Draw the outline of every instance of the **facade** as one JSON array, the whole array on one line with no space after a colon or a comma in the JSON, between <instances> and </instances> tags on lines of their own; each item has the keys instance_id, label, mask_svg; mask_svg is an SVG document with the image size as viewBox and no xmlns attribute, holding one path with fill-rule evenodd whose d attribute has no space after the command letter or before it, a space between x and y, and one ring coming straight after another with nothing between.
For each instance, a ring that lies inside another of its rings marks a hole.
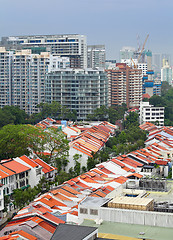
<instances>
[{"instance_id":1,"label":"facade","mask_svg":"<svg viewBox=\"0 0 173 240\"><path fill-rule=\"evenodd\" d=\"M106 56L105 49L105 45L89 45L87 48L87 56L88 68L94 68L92 69L99 68L105 68L105 62Z\"/></svg>"},{"instance_id":2,"label":"facade","mask_svg":"<svg viewBox=\"0 0 173 240\"><path fill-rule=\"evenodd\" d=\"M1 161L0 168L0 173L1 183L3 184L4 188L3 192L5 196L6 195L9 195L13 193L13 190L19 188L24 189L30 185L30 168L14 160L3 160L5 161Z\"/></svg>"},{"instance_id":3,"label":"facade","mask_svg":"<svg viewBox=\"0 0 173 240\"><path fill-rule=\"evenodd\" d=\"M20 36L2 37L1 45L7 46L10 45L16 46L20 45L24 48L31 48L37 47L35 48L41 47L39 48L45 47L48 52L58 55L62 57L69 57L70 59L70 67L73 68L86 68L87 66L87 49L86 36L77 34L65 34L61 35L44 35Z\"/></svg>"},{"instance_id":4,"label":"facade","mask_svg":"<svg viewBox=\"0 0 173 240\"><path fill-rule=\"evenodd\" d=\"M106 70L107 72L108 79L109 83L109 105L121 105L124 103L126 104L128 108L136 107L139 106L142 99L142 71L138 69L134 69L130 67L123 63L117 63L116 65L116 69L110 69Z\"/></svg>"},{"instance_id":5,"label":"facade","mask_svg":"<svg viewBox=\"0 0 173 240\"><path fill-rule=\"evenodd\" d=\"M164 126L164 107L155 107L149 104L149 102L141 102L140 107L140 124L145 124L147 122L159 122L157 123L161 126Z\"/></svg>"},{"instance_id":6,"label":"facade","mask_svg":"<svg viewBox=\"0 0 173 240\"><path fill-rule=\"evenodd\" d=\"M76 110L78 119L81 120L86 119L87 115L92 113L94 109L95 109L103 105L107 105L108 100L108 96L107 91L108 83L106 74L103 70L79 69L64 69L60 70L53 71L47 74L46 85L46 102L50 103L54 101L59 102L62 106L66 106L71 110Z\"/></svg>"},{"instance_id":7,"label":"facade","mask_svg":"<svg viewBox=\"0 0 173 240\"><path fill-rule=\"evenodd\" d=\"M37 105L42 102L45 102L45 77L47 70L48 72L49 53L44 52L39 55L37 54L31 54L31 50L24 50L17 52L13 55L12 64L12 75L11 94L12 98L11 105L20 106L21 109L25 110L26 113L30 114L38 112Z\"/></svg>"}]
</instances>

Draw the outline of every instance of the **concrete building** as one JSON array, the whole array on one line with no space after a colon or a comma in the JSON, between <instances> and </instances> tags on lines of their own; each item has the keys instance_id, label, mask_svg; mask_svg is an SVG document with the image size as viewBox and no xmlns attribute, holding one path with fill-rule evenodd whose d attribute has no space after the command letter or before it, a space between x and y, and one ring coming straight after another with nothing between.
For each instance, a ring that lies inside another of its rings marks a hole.
<instances>
[{"instance_id":1,"label":"concrete building","mask_svg":"<svg viewBox=\"0 0 173 240\"><path fill-rule=\"evenodd\" d=\"M86 68L87 66L87 43L86 36L77 34L64 34L60 35L38 35L18 36L2 37L1 45L5 46L12 45L13 47L14 48L20 45L24 48L45 47L47 52L48 51L52 54L56 54L62 57L69 57L70 59L70 67L73 68Z\"/></svg>"},{"instance_id":2,"label":"concrete building","mask_svg":"<svg viewBox=\"0 0 173 240\"><path fill-rule=\"evenodd\" d=\"M99 68L105 68L105 62L106 56L105 49L105 45L88 45L87 50L87 55L88 59L87 60L88 64L88 68L94 68L92 69Z\"/></svg>"},{"instance_id":3,"label":"concrete building","mask_svg":"<svg viewBox=\"0 0 173 240\"><path fill-rule=\"evenodd\" d=\"M155 107L149 104L149 102L141 102L140 105L140 124L143 124L147 122L158 122L159 125L162 126L164 125L164 107Z\"/></svg>"},{"instance_id":4,"label":"concrete building","mask_svg":"<svg viewBox=\"0 0 173 240\"><path fill-rule=\"evenodd\" d=\"M109 83L109 105L121 105L124 103L126 104L128 108L136 107L139 106L142 99L142 71L138 69L134 69L130 67L129 67L125 64L121 63L117 63L116 65L116 69L110 69L106 70L107 72L108 79Z\"/></svg>"},{"instance_id":5,"label":"concrete building","mask_svg":"<svg viewBox=\"0 0 173 240\"><path fill-rule=\"evenodd\" d=\"M86 119L87 115L92 113L94 109L95 109L103 105L107 105L108 99L108 92L107 88L108 86L108 82L106 74L103 70L81 69L64 69L60 70L53 71L47 74L46 85L46 102L50 103L54 101L59 102L62 106L66 106L71 110L77 110L77 118L80 120Z\"/></svg>"}]
</instances>

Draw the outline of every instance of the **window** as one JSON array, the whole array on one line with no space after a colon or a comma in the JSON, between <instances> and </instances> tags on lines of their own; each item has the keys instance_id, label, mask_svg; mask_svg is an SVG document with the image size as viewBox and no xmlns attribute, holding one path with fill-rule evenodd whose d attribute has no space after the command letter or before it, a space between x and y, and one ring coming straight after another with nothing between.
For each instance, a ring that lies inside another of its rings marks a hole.
<instances>
[{"instance_id":1,"label":"window","mask_svg":"<svg viewBox=\"0 0 173 240\"><path fill-rule=\"evenodd\" d=\"M80 208L80 213L83 214L88 214L88 209L86 208Z\"/></svg>"},{"instance_id":2,"label":"window","mask_svg":"<svg viewBox=\"0 0 173 240\"><path fill-rule=\"evenodd\" d=\"M96 209L90 209L90 214L93 215L98 215L98 210Z\"/></svg>"}]
</instances>

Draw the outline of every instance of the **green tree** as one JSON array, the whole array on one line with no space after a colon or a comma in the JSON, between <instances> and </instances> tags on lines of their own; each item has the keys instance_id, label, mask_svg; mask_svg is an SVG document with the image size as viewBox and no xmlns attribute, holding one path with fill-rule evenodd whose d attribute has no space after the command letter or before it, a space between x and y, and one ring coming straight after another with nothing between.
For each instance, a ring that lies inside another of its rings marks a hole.
<instances>
[{"instance_id":1,"label":"green tree","mask_svg":"<svg viewBox=\"0 0 173 240\"><path fill-rule=\"evenodd\" d=\"M157 95L153 95L149 100L149 102L150 104L155 106L156 107L162 107L166 105L166 100L162 97Z\"/></svg>"},{"instance_id":2,"label":"green tree","mask_svg":"<svg viewBox=\"0 0 173 240\"><path fill-rule=\"evenodd\" d=\"M57 167L58 169L58 171L60 171L66 167L68 163L68 158L69 148L68 141L66 138L65 134L61 131L57 129L50 128L49 130L44 132L43 134L42 145L42 150L40 153L37 151L38 156L47 162ZM50 155L46 156L43 154L41 153L45 151L46 151L50 153Z\"/></svg>"},{"instance_id":3,"label":"green tree","mask_svg":"<svg viewBox=\"0 0 173 240\"><path fill-rule=\"evenodd\" d=\"M140 125L139 124L139 117L138 113L134 112L130 112L128 116L127 114L126 120L124 122L124 126L125 128L129 128L131 125L136 126Z\"/></svg>"},{"instance_id":4,"label":"green tree","mask_svg":"<svg viewBox=\"0 0 173 240\"><path fill-rule=\"evenodd\" d=\"M42 140L40 137L40 130L34 127L27 125L7 125L0 129L0 159L5 159L12 158L26 154L27 155L31 152L41 151L41 144Z\"/></svg>"}]
</instances>

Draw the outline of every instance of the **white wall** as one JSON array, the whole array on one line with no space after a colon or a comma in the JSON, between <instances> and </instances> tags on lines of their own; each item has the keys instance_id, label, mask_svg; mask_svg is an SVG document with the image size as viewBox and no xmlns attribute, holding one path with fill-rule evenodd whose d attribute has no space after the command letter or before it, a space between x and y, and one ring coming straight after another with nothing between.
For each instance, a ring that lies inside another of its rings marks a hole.
<instances>
[{"instance_id":1,"label":"white wall","mask_svg":"<svg viewBox=\"0 0 173 240\"><path fill-rule=\"evenodd\" d=\"M29 177L28 181L29 179L29 184L31 187L32 188L38 184L43 175L42 169L43 168L39 166L38 168L35 167L35 168L32 167L24 161L18 157L14 159L16 160L14 161L16 161L30 168L31 170L29 172ZM38 174L37 176L36 169L39 169L41 170L41 174Z\"/></svg>"},{"instance_id":2,"label":"white wall","mask_svg":"<svg viewBox=\"0 0 173 240\"><path fill-rule=\"evenodd\" d=\"M173 214L169 213L165 213L149 211L140 211L134 210L118 209L101 207L99 217L104 220L107 221L125 223L135 224L146 225L164 227L172 227L173 225Z\"/></svg>"}]
</instances>

